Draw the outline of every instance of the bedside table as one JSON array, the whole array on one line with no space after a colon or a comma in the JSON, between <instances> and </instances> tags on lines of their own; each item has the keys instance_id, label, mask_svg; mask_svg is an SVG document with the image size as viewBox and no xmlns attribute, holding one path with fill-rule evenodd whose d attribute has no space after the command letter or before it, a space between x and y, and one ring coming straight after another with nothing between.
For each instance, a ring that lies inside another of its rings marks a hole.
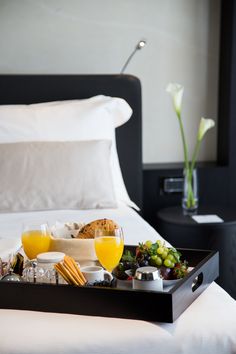
<instances>
[{"instance_id":1,"label":"bedside table","mask_svg":"<svg viewBox=\"0 0 236 354\"><path fill-rule=\"evenodd\" d=\"M221 223L198 223L191 218L193 217L183 215L182 207L172 207L159 210L157 214L157 219L156 228L158 232L176 248L210 249L219 251L220 261L220 275L217 282L220 285L232 296L236 299L236 210L219 206L215 206L199 207L197 215L208 215L212 214L218 216L225 221Z\"/></svg>"}]
</instances>

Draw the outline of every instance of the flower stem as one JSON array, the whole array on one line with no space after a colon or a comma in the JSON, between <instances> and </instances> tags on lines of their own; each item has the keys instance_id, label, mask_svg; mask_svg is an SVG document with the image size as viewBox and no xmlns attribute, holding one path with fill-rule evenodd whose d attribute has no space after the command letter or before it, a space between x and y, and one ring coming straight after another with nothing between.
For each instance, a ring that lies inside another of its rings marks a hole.
<instances>
[{"instance_id":1,"label":"flower stem","mask_svg":"<svg viewBox=\"0 0 236 354\"><path fill-rule=\"evenodd\" d=\"M193 172L191 169L191 167L190 166L188 170L185 169L185 183L184 192L186 196L186 205L188 209L190 209L194 207L196 202L195 199L193 187Z\"/></svg>"},{"instance_id":2,"label":"flower stem","mask_svg":"<svg viewBox=\"0 0 236 354\"><path fill-rule=\"evenodd\" d=\"M183 145L184 154L185 166L186 171L190 170L189 169L189 165L188 154L186 141L184 133L183 125L181 117L181 113L180 112L176 112L177 114L178 119L180 127L181 134Z\"/></svg>"},{"instance_id":3,"label":"flower stem","mask_svg":"<svg viewBox=\"0 0 236 354\"><path fill-rule=\"evenodd\" d=\"M186 173L187 193L187 208L191 208L195 206L195 201L194 196L192 182L193 184L192 178L193 180L193 169L194 171L197 156L200 146L201 141L198 138L194 149L192 160L190 165L187 170L186 168L185 175Z\"/></svg>"}]
</instances>

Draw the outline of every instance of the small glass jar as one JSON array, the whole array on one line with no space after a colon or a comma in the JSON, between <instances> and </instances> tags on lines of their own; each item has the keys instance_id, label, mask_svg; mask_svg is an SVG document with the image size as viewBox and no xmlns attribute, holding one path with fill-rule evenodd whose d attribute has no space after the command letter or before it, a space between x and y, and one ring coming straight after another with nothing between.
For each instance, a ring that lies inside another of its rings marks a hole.
<instances>
[{"instance_id":1,"label":"small glass jar","mask_svg":"<svg viewBox=\"0 0 236 354\"><path fill-rule=\"evenodd\" d=\"M40 283L55 284L65 284L64 279L58 274L54 268L54 264L61 262L64 258L65 254L61 252L46 252L38 255L36 261L30 261L25 267L23 274L23 279L28 282Z\"/></svg>"}]
</instances>

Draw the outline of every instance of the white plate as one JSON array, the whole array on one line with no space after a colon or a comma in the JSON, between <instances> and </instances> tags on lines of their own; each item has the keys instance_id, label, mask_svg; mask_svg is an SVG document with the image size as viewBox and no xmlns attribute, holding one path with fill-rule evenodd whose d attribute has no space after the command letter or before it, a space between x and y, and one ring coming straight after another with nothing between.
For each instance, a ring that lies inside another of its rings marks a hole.
<instances>
[{"instance_id":1,"label":"white plate","mask_svg":"<svg viewBox=\"0 0 236 354\"><path fill-rule=\"evenodd\" d=\"M125 269L125 273L130 277L133 277L130 269L126 270Z\"/></svg>"},{"instance_id":2,"label":"white plate","mask_svg":"<svg viewBox=\"0 0 236 354\"><path fill-rule=\"evenodd\" d=\"M169 286L173 286L182 279L184 278L180 278L180 279L167 280L163 280L163 286L165 287ZM191 270L194 268L192 267L188 267L188 273L192 271Z\"/></svg>"}]
</instances>

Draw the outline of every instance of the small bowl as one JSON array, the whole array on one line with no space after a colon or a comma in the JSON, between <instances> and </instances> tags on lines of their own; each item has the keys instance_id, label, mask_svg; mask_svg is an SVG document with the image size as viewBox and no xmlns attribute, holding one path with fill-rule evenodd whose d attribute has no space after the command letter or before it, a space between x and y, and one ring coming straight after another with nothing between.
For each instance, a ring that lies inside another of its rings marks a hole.
<instances>
[{"instance_id":1,"label":"small bowl","mask_svg":"<svg viewBox=\"0 0 236 354\"><path fill-rule=\"evenodd\" d=\"M181 280L185 278L180 278L178 279L167 280L163 279L163 286L165 287L169 286L173 286ZM188 267L187 272L190 273L193 269L193 267Z\"/></svg>"}]
</instances>

